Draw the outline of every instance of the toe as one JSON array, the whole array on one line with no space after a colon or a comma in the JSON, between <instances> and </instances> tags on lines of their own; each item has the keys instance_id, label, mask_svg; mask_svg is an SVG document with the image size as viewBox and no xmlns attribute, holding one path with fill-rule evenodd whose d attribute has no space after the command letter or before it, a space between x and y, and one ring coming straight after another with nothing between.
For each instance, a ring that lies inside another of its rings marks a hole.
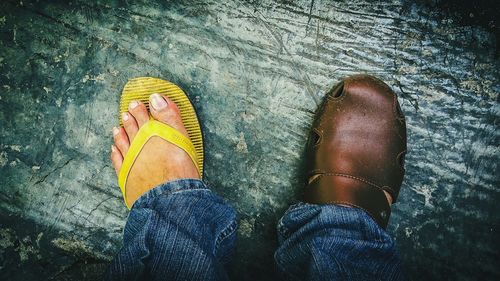
<instances>
[{"instance_id":1,"label":"toe","mask_svg":"<svg viewBox=\"0 0 500 281\"><path fill-rule=\"evenodd\" d=\"M128 137L129 141L132 142L136 135L138 131L138 127L139 129L137 122L134 117L130 114L126 112L122 114L122 119L124 128Z\"/></svg>"},{"instance_id":2,"label":"toe","mask_svg":"<svg viewBox=\"0 0 500 281\"><path fill-rule=\"evenodd\" d=\"M139 127L140 127L146 123L149 119L149 115L146 107L142 102L138 101L132 101L129 105L129 111L131 114L135 119Z\"/></svg>"},{"instance_id":3,"label":"toe","mask_svg":"<svg viewBox=\"0 0 500 281\"><path fill-rule=\"evenodd\" d=\"M114 143L117 148L118 148L122 155L126 155L127 152L129 147L129 141L127 135L125 131L122 127L118 128L114 127L116 128L113 128L113 133Z\"/></svg>"},{"instance_id":4,"label":"toe","mask_svg":"<svg viewBox=\"0 0 500 281\"><path fill-rule=\"evenodd\" d=\"M123 161L123 157L119 150L117 149L115 145L112 145L111 148L111 155L110 155L113 166L117 174L118 175L122 165Z\"/></svg>"},{"instance_id":5,"label":"toe","mask_svg":"<svg viewBox=\"0 0 500 281\"><path fill-rule=\"evenodd\" d=\"M158 94L154 94L150 96L150 108L152 116L157 120L164 123L168 124L182 133L187 136L187 132L183 124L181 119L180 112L177 106L173 101L166 97Z\"/></svg>"}]
</instances>

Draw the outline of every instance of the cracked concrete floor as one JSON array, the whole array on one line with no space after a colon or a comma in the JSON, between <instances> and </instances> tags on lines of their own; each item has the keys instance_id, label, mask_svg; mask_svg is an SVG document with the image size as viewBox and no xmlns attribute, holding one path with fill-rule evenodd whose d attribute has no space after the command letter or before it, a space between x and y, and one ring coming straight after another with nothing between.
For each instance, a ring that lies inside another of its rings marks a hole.
<instances>
[{"instance_id":1,"label":"cracked concrete floor","mask_svg":"<svg viewBox=\"0 0 500 281\"><path fill-rule=\"evenodd\" d=\"M130 77L155 76L170 80L184 88L192 100L201 118L206 142L206 182L237 208L240 225L238 247L231 276L233 280L275 280L272 256L276 243L275 223L289 204L300 199L303 166L301 159L308 131L317 104L328 89L344 76L361 72L379 76L398 93L408 122L409 144L406 175L399 201L394 208L389 230L398 243L411 280L498 280L500 276L498 234L499 200L499 66L495 35L483 27L464 25L426 6L397 0L382 3L362 0L320 1L145 1L7 1L0 2L0 279L5 280L96 280L121 244L121 235L127 214L108 158L112 127L117 124L119 91Z\"/></svg>"}]
</instances>

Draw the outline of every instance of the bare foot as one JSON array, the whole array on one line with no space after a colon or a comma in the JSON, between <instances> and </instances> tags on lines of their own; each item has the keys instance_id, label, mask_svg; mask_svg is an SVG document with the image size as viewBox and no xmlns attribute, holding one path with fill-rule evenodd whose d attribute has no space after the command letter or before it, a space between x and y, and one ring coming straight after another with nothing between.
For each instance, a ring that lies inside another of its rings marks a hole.
<instances>
[{"instance_id":1,"label":"bare foot","mask_svg":"<svg viewBox=\"0 0 500 281\"><path fill-rule=\"evenodd\" d=\"M158 185L170 181L178 179L191 178L199 179L200 176L195 165L187 153L180 148L158 137L152 137L144 146L140 153L137 157L130 171L126 184L127 204L130 206L143 194ZM134 101L129 104L129 111L122 116L124 127L116 128L113 129L114 142L111 153L111 159L117 174L119 174L123 161L129 147L140 127L144 125L149 119L149 115L146 107L142 102ZM169 125L188 137L187 132L182 122L179 110L175 103L169 99L158 94L152 94L149 101L151 114L154 119Z\"/></svg>"}]
</instances>

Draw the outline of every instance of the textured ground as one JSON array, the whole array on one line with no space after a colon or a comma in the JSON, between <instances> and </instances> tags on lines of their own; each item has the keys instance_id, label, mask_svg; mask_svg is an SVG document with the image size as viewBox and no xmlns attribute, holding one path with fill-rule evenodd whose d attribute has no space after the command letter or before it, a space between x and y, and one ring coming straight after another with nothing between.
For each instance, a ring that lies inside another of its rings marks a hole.
<instances>
[{"instance_id":1,"label":"textured ground","mask_svg":"<svg viewBox=\"0 0 500 281\"><path fill-rule=\"evenodd\" d=\"M316 1L176 1L161 4L150 1L4 1L0 5L0 280L96 280L121 244L121 233L127 214L108 157L111 141L111 128L117 124L119 91L130 77L155 75L182 85L192 99L202 121L207 151L206 180L213 189L236 207L240 221L238 249L231 277L235 280L274 280L272 254L276 244L274 224L285 209L299 198L301 186L302 154L314 111L325 92L345 75L363 72L379 76L398 93L408 122L409 144L407 171L399 202L395 205L389 232L396 238L411 280L491 280L500 278L498 231L499 227L499 117L500 67L494 34L484 27L464 25L428 7L395 0L383 3L362 0Z\"/></svg>"}]
</instances>

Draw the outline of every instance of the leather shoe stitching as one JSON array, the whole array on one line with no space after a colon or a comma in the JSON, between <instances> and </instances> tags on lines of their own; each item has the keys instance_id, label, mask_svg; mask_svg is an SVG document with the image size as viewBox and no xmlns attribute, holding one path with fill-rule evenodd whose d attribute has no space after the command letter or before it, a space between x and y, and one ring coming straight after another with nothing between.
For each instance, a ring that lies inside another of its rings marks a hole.
<instances>
[{"instance_id":1,"label":"leather shoe stitching","mask_svg":"<svg viewBox=\"0 0 500 281\"><path fill-rule=\"evenodd\" d=\"M308 185L310 185L319 180L321 177L326 176L337 176L349 178L357 180L376 188L377 188L381 191L383 191L386 189L394 193L394 191L391 187L387 186L381 186L363 178L358 177L347 174L337 173L325 173L320 171L322 170L314 170L309 174L312 174L309 178L313 176L317 175L313 180L308 183ZM318 171L318 173L314 173L314 171Z\"/></svg>"},{"instance_id":2,"label":"leather shoe stitching","mask_svg":"<svg viewBox=\"0 0 500 281\"><path fill-rule=\"evenodd\" d=\"M337 176L349 178L357 180L382 190L381 186L378 185L370 181L363 178L358 177L347 174L337 173L325 173L322 175L333 176Z\"/></svg>"}]
</instances>

